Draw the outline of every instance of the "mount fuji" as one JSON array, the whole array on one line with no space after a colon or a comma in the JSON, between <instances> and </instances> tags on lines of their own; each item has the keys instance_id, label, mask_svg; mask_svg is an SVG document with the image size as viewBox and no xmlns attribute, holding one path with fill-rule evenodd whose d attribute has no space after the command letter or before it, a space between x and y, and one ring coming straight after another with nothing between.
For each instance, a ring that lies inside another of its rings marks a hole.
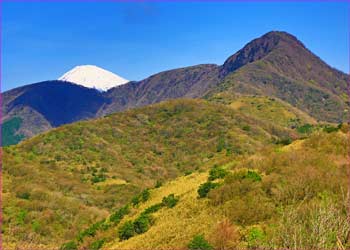
<instances>
[{"instance_id":1,"label":"mount fuji","mask_svg":"<svg viewBox=\"0 0 350 250\"><path fill-rule=\"evenodd\" d=\"M88 88L92 88L96 89L100 91L106 91L114 87L127 83L129 81L111 72L101 68L94 65L80 65L82 66L77 66L63 75L57 80L65 81L77 84Z\"/></svg>"}]
</instances>

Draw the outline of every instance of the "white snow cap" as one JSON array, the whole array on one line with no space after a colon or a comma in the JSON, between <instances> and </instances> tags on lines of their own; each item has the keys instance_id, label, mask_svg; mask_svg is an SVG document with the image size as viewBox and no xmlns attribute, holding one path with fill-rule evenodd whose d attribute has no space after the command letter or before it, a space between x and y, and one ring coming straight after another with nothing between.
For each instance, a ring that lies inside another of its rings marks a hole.
<instances>
[{"instance_id":1,"label":"white snow cap","mask_svg":"<svg viewBox=\"0 0 350 250\"><path fill-rule=\"evenodd\" d=\"M98 67L93 65L80 65L82 66L77 66L63 75L57 80L67 81L90 88L94 88L101 91L105 91L116 86L124 84L129 81L111 72Z\"/></svg>"}]
</instances>

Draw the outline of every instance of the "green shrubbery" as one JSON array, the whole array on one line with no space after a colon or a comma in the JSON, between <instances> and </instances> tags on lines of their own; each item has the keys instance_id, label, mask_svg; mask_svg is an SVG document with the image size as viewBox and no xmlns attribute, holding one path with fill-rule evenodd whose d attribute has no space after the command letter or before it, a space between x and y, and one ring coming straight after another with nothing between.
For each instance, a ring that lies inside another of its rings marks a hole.
<instances>
[{"instance_id":1,"label":"green shrubbery","mask_svg":"<svg viewBox=\"0 0 350 250\"><path fill-rule=\"evenodd\" d=\"M25 223L26 217L27 219L28 211L26 210L22 209L17 213L16 218L16 223L19 225L24 225Z\"/></svg>"},{"instance_id":2,"label":"green shrubbery","mask_svg":"<svg viewBox=\"0 0 350 250\"><path fill-rule=\"evenodd\" d=\"M297 131L302 134L309 134L313 131L314 127L313 125L309 124L304 124L303 126L297 127Z\"/></svg>"},{"instance_id":3,"label":"green shrubbery","mask_svg":"<svg viewBox=\"0 0 350 250\"><path fill-rule=\"evenodd\" d=\"M91 174L91 181L93 184L105 181L107 177L105 173L108 171L106 170L108 169L104 168L88 167L87 169Z\"/></svg>"},{"instance_id":4,"label":"green shrubbery","mask_svg":"<svg viewBox=\"0 0 350 250\"><path fill-rule=\"evenodd\" d=\"M251 129L252 128L248 125L244 125L242 128L242 130L246 131L250 131Z\"/></svg>"},{"instance_id":5,"label":"green shrubbery","mask_svg":"<svg viewBox=\"0 0 350 250\"><path fill-rule=\"evenodd\" d=\"M153 218L151 214L156 212L163 207L173 208L180 199L173 194L163 197L162 202L153 205L147 208L133 221L128 221L123 224L119 229L118 233L121 240L125 240L130 238L137 234L141 234L147 232L150 227L153 223ZM140 199L143 197L148 199L149 195L149 190L141 192Z\"/></svg>"},{"instance_id":6,"label":"green shrubbery","mask_svg":"<svg viewBox=\"0 0 350 250\"><path fill-rule=\"evenodd\" d=\"M209 243L204 237L203 235L197 235L193 237L193 239L189 242L188 247L189 250L212 250L213 248Z\"/></svg>"},{"instance_id":7,"label":"green shrubbery","mask_svg":"<svg viewBox=\"0 0 350 250\"><path fill-rule=\"evenodd\" d=\"M126 215L130 212L129 205L125 205L112 214L110 215L109 220L102 220L94 224L88 228L80 232L77 237L78 242L82 243L83 242L85 237L94 237L99 230L104 230L108 229L111 225L110 223L112 223L112 225L117 225L124 217ZM105 240L98 240L93 243L90 247L92 249L98 249L103 245L104 241Z\"/></svg>"},{"instance_id":8,"label":"green shrubbery","mask_svg":"<svg viewBox=\"0 0 350 250\"><path fill-rule=\"evenodd\" d=\"M137 234L141 234L147 231L151 225L152 221L152 216L148 214L143 213L133 222L134 230Z\"/></svg>"},{"instance_id":9,"label":"green shrubbery","mask_svg":"<svg viewBox=\"0 0 350 250\"><path fill-rule=\"evenodd\" d=\"M137 206L140 202L144 202L148 200L150 196L150 192L149 189L146 189L144 190L139 194L133 197L131 203L132 201L133 206Z\"/></svg>"},{"instance_id":10,"label":"green shrubbery","mask_svg":"<svg viewBox=\"0 0 350 250\"><path fill-rule=\"evenodd\" d=\"M225 179L225 183L231 183L236 181L240 181L246 179L253 181L261 181L262 179L262 177L257 171L249 169L239 169L228 175L227 176Z\"/></svg>"},{"instance_id":11,"label":"green shrubbery","mask_svg":"<svg viewBox=\"0 0 350 250\"><path fill-rule=\"evenodd\" d=\"M147 231L151 225L152 221L152 217L148 214L142 213L140 216L133 221L128 221L126 222L119 228L118 233L120 240L126 240L132 237L137 234L141 234Z\"/></svg>"},{"instance_id":12,"label":"green shrubbery","mask_svg":"<svg viewBox=\"0 0 350 250\"><path fill-rule=\"evenodd\" d=\"M145 189L141 194L141 200L142 202L146 202L150 197L150 193L149 189Z\"/></svg>"},{"instance_id":13,"label":"green shrubbery","mask_svg":"<svg viewBox=\"0 0 350 250\"><path fill-rule=\"evenodd\" d=\"M73 241L69 241L71 242L64 243L60 248L60 250L77 250L78 248L77 244Z\"/></svg>"},{"instance_id":14,"label":"green shrubbery","mask_svg":"<svg viewBox=\"0 0 350 250\"><path fill-rule=\"evenodd\" d=\"M324 125L323 131L329 133L335 132L339 130L340 128L340 126L335 127L330 125L326 125L325 127Z\"/></svg>"},{"instance_id":15,"label":"green shrubbery","mask_svg":"<svg viewBox=\"0 0 350 250\"><path fill-rule=\"evenodd\" d=\"M167 207L170 208L174 207L177 203L179 200L180 199L173 194L172 194L168 195L169 196L163 198L162 201L162 205Z\"/></svg>"},{"instance_id":16,"label":"green shrubbery","mask_svg":"<svg viewBox=\"0 0 350 250\"><path fill-rule=\"evenodd\" d=\"M226 145L225 138L222 136L221 135L218 139L217 147L216 151L219 152L221 152L224 148L225 150Z\"/></svg>"},{"instance_id":17,"label":"green shrubbery","mask_svg":"<svg viewBox=\"0 0 350 250\"><path fill-rule=\"evenodd\" d=\"M276 139L274 143L278 145L285 145L283 146L291 144L293 141L290 137L286 137L284 138Z\"/></svg>"},{"instance_id":18,"label":"green shrubbery","mask_svg":"<svg viewBox=\"0 0 350 250\"><path fill-rule=\"evenodd\" d=\"M79 242L82 242L85 237L91 237L95 236L96 232L100 229L101 229L102 225L104 222L104 220L103 220L94 224L88 228L83 231L79 233L78 237L77 237Z\"/></svg>"},{"instance_id":19,"label":"green shrubbery","mask_svg":"<svg viewBox=\"0 0 350 250\"><path fill-rule=\"evenodd\" d=\"M222 167L215 165L210 169L209 174L208 180L207 182L200 185L197 191L200 199L201 198L207 197L207 196L210 191L211 190L216 188L220 186L220 185L221 184L212 182L213 181L217 179L221 179L228 175L230 173Z\"/></svg>"},{"instance_id":20,"label":"green shrubbery","mask_svg":"<svg viewBox=\"0 0 350 250\"><path fill-rule=\"evenodd\" d=\"M125 206L124 206L115 212L111 215L110 214L109 220L115 224L117 224L122 220L125 215L129 213L130 209L129 211L129 206L127 205Z\"/></svg>"},{"instance_id":21,"label":"green shrubbery","mask_svg":"<svg viewBox=\"0 0 350 250\"><path fill-rule=\"evenodd\" d=\"M190 170L186 170L184 173L185 177L186 176L190 175L194 172Z\"/></svg>"},{"instance_id":22,"label":"green shrubbery","mask_svg":"<svg viewBox=\"0 0 350 250\"><path fill-rule=\"evenodd\" d=\"M97 175L96 175L91 178L91 182L94 183L102 182L106 180L106 176L103 174L99 174Z\"/></svg>"},{"instance_id":23,"label":"green shrubbery","mask_svg":"<svg viewBox=\"0 0 350 250\"><path fill-rule=\"evenodd\" d=\"M118 231L119 238L122 240L126 240L134 236L135 234L134 225L132 221L128 221L121 225L121 226Z\"/></svg>"},{"instance_id":24,"label":"green shrubbery","mask_svg":"<svg viewBox=\"0 0 350 250\"><path fill-rule=\"evenodd\" d=\"M156 212L163 207L163 203L158 203L156 204L155 204L145 209L143 213L148 214L154 213Z\"/></svg>"},{"instance_id":25,"label":"green shrubbery","mask_svg":"<svg viewBox=\"0 0 350 250\"><path fill-rule=\"evenodd\" d=\"M39 222L40 221L34 220L33 219L31 226L33 231L37 233L40 233L41 226Z\"/></svg>"},{"instance_id":26,"label":"green shrubbery","mask_svg":"<svg viewBox=\"0 0 350 250\"><path fill-rule=\"evenodd\" d=\"M247 173L244 178L251 179L249 180L256 181L261 181L262 179L261 175L260 175L256 172L252 170L248 170Z\"/></svg>"},{"instance_id":27,"label":"green shrubbery","mask_svg":"<svg viewBox=\"0 0 350 250\"><path fill-rule=\"evenodd\" d=\"M198 192L199 198L202 198L207 197L208 194L210 190L214 189L220 185L218 183L214 183L209 181L200 185L197 192Z\"/></svg>"},{"instance_id":28,"label":"green shrubbery","mask_svg":"<svg viewBox=\"0 0 350 250\"><path fill-rule=\"evenodd\" d=\"M133 197L131 201L131 202L134 207L137 206L140 202L140 197L141 196L137 195Z\"/></svg>"},{"instance_id":29,"label":"green shrubbery","mask_svg":"<svg viewBox=\"0 0 350 250\"><path fill-rule=\"evenodd\" d=\"M100 239L95 241L90 245L90 246L89 250L97 250L101 249L104 243L105 243L105 239Z\"/></svg>"},{"instance_id":30,"label":"green shrubbery","mask_svg":"<svg viewBox=\"0 0 350 250\"><path fill-rule=\"evenodd\" d=\"M21 199L24 199L29 200L30 196L30 193L28 192L22 192L15 195L17 196L17 197Z\"/></svg>"},{"instance_id":31,"label":"green shrubbery","mask_svg":"<svg viewBox=\"0 0 350 250\"><path fill-rule=\"evenodd\" d=\"M248 247L251 248L256 248L263 247L264 244L266 239L266 236L264 232L261 228L257 227L252 227L249 231L246 237L246 242L248 243Z\"/></svg>"},{"instance_id":32,"label":"green shrubbery","mask_svg":"<svg viewBox=\"0 0 350 250\"><path fill-rule=\"evenodd\" d=\"M157 179L155 186L155 188L158 188L162 186L162 181L158 180Z\"/></svg>"},{"instance_id":33,"label":"green shrubbery","mask_svg":"<svg viewBox=\"0 0 350 250\"><path fill-rule=\"evenodd\" d=\"M218 179L221 179L225 177L228 173L228 171L224 169L223 168L216 165L211 169L210 168L208 180L211 181Z\"/></svg>"}]
</instances>

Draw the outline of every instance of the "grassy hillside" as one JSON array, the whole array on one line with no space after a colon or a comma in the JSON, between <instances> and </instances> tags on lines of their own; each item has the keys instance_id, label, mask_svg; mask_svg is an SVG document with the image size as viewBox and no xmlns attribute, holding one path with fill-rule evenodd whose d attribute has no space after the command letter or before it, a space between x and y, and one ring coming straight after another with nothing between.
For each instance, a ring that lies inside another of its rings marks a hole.
<instances>
[{"instance_id":1,"label":"grassy hillside","mask_svg":"<svg viewBox=\"0 0 350 250\"><path fill-rule=\"evenodd\" d=\"M196 172L173 180L158 188L151 190L148 200L136 206L129 205L129 211L117 225L112 225L108 218L104 222L104 226L78 244L80 248L86 247L90 249L98 245L103 249L186 249L193 238L202 235L207 242L216 249L254 249L261 247L272 249L312 249L345 249L350 246L349 205L349 180L350 176L348 156L350 135L346 126L341 131L329 133L323 132L316 132L307 139L296 141L289 145L276 148L268 147L256 154L212 168L217 171ZM136 223L149 208L162 203L163 198L173 194L178 200L172 208L163 206L155 212L149 213L147 225L142 233L134 233L129 239L122 239L120 232L128 222ZM198 190L202 184L207 182L218 183L205 197L199 198ZM219 177L217 168L226 173Z\"/></svg>"},{"instance_id":2,"label":"grassy hillside","mask_svg":"<svg viewBox=\"0 0 350 250\"><path fill-rule=\"evenodd\" d=\"M289 128L294 128L302 126L307 123L308 124L316 124L316 120L304 112L281 100L277 98L273 98L264 96L254 95L232 95L224 93L219 93L208 99L211 101L228 105L234 109L239 111L244 114L248 116L254 117L262 121L275 124L276 125Z\"/></svg>"},{"instance_id":3,"label":"grassy hillside","mask_svg":"<svg viewBox=\"0 0 350 250\"><path fill-rule=\"evenodd\" d=\"M86 226L103 218L113 210L122 206L133 196L144 189L186 173L208 169L214 164L222 164L240 157L253 154L265 146L286 138L297 138L296 131L255 119L224 105L197 100L176 100L112 115L104 118L63 126L23 142L18 145L4 148L3 163L4 189L4 235L6 243L15 242L18 246L32 242L37 247L39 243L46 245L57 244L70 239Z\"/></svg>"},{"instance_id":4,"label":"grassy hillside","mask_svg":"<svg viewBox=\"0 0 350 250\"><path fill-rule=\"evenodd\" d=\"M3 230L6 249L38 249L57 248L67 241L89 249L96 249L105 243L118 249L118 246L147 246L152 247L161 242L165 246L171 246L176 242L186 243L193 235L202 232L207 238L218 222L227 217L235 227L241 228L226 210L226 199L215 208L209 200L204 199L197 202L197 188L207 177L206 171L215 165L222 166L233 172L235 168L246 168L253 163L249 162L250 157L267 157L264 162L276 162L272 158L285 151L273 151L299 137L300 127L309 132L304 137L309 133L322 133L320 127L309 125L305 128L300 126L313 120L282 102L258 97L241 97L235 101L245 104L237 109L237 104L226 105L200 100L174 100L146 107L115 114L95 120L80 122L63 126L25 141L15 146L5 147L3 151L3 205L4 225ZM142 226L145 220L157 224L157 215L164 216L163 226L150 228L148 234L137 235L126 241L119 242L116 233L124 216ZM158 239L155 236L166 229L174 218L181 218L182 224L173 227L172 233ZM340 151L343 146L342 137L336 136L324 145L335 145ZM144 214L138 218L142 210L165 199L154 212ZM178 199L177 207L184 207L180 212L167 206ZM135 205L126 213L122 208L132 200ZM309 153L324 162L322 154L317 154L317 151ZM327 132L338 131L333 127L325 127ZM194 223L197 215L202 216L198 225ZM271 110L276 110L273 116L265 114ZM161 182L165 184L155 191L152 187L161 186ZM147 240L148 235L153 235L153 240ZM196 225L183 231L188 225ZM147 187L152 189L149 197ZM175 182L167 182L179 177ZM296 122L292 127L290 121ZM166 197L172 193L176 196ZM340 141L333 141L336 137Z\"/></svg>"}]
</instances>

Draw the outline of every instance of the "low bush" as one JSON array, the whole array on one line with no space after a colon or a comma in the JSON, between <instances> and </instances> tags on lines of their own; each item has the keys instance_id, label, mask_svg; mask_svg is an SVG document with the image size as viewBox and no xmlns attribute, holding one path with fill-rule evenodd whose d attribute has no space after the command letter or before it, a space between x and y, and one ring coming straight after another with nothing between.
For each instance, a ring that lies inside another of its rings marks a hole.
<instances>
[{"instance_id":1,"label":"low bush","mask_svg":"<svg viewBox=\"0 0 350 250\"><path fill-rule=\"evenodd\" d=\"M96 233L101 227L104 222L104 220L102 221L100 221L94 224L88 228L79 233L77 238L79 242L82 242L85 237L91 237L95 236Z\"/></svg>"},{"instance_id":2,"label":"low bush","mask_svg":"<svg viewBox=\"0 0 350 250\"><path fill-rule=\"evenodd\" d=\"M323 130L325 132L330 133L338 131L340 127L338 127L340 126L336 127L330 125L328 125L324 127Z\"/></svg>"},{"instance_id":3,"label":"low bush","mask_svg":"<svg viewBox=\"0 0 350 250\"><path fill-rule=\"evenodd\" d=\"M193 172L190 170L186 170L184 173L185 176L191 175Z\"/></svg>"},{"instance_id":4,"label":"low bush","mask_svg":"<svg viewBox=\"0 0 350 250\"><path fill-rule=\"evenodd\" d=\"M141 194L141 200L142 202L146 202L150 197L150 193L149 189L145 189Z\"/></svg>"},{"instance_id":5,"label":"low bush","mask_svg":"<svg viewBox=\"0 0 350 250\"><path fill-rule=\"evenodd\" d=\"M94 183L102 182L106 180L106 176L103 174L97 174L99 175L92 176L91 181L94 185Z\"/></svg>"},{"instance_id":6,"label":"low bush","mask_svg":"<svg viewBox=\"0 0 350 250\"><path fill-rule=\"evenodd\" d=\"M163 198L162 201L163 206L165 206L169 208L171 208L175 206L179 200L180 199L173 194L172 194L168 195L169 196Z\"/></svg>"},{"instance_id":7,"label":"low bush","mask_svg":"<svg viewBox=\"0 0 350 250\"><path fill-rule=\"evenodd\" d=\"M208 194L210 190L214 189L220 185L218 183L214 183L209 181L209 182L204 183L200 185L198 191L197 190L200 199L201 198L207 197Z\"/></svg>"},{"instance_id":8,"label":"low bush","mask_svg":"<svg viewBox=\"0 0 350 250\"><path fill-rule=\"evenodd\" d=\"M73 241L69 241L71 242L64 243L60 248L60 250L76 250L78 249L77 244Z\"/></svg>"},{"instance_id":9,"label":"low bush","mask_svg":"<svg viewBox=\"0 0 350 250\"><path fill-rule=\"evenodd\" d=\"M162 182L159 180L157 180L155 186L155 188L158 188L162 186Z\"/></svg>"},{"instance_id":10,"label":"low bush","mask_svg":"<svg viewBox=\"0 0 350 250\"><path fill-rule=\"evenodd\" d=\"M151 215L142 213L133 223L134 229L134 230L137 234L141 234L147 231L151 225L152 219Z\"/></svg>"},{"instance_id":11,"label":"low bush","mask_svg":"<svg viewBox=\"0 0 350 250\"><path fill-rule=\"evenodd\" d=\"M189 250L213 250L213 246L209 244L209 242L205 239L203 235L195 235L191 241L189 242L188 247Z\"/></svg>"},{"instance_id":12,"label":"low bush","mask_svg":"<svg viewBox=\"0 0 350 250\"><path fill-rule=\"evenodd\" d=\"M256 248L261 247L263 246L265 242L266 236L264 232L261 228L257 227L252 227L249 231L246 237L246 241L247 243L249 248Z\"/></svg>"},{"instance_id":13,"label":"low bush","mask_svg":"<svg viewBox=\"0 0 350 250\"><path fill-rule=\"evenodd\" d=\"M157 211L163 207L163 204L162 203L158 203L156 204L155 204L145 209L143 213L145 214L149 214L157 212Z\"/></svg>"},{"instance_id":14,"label":"low bush","mask_svg":"<svg viewBox=\"0 0 350 250\"><path fill-rule=\"evenodd\" d=\"M109 220L114 223L117 224L122 220L125 215L129 213L129 206L127 205L125 206L124 206L118 210L110 216Z\"/></svg>"},{"instance_id":15,"label":"low bush","mask_svg":"<svg viewBox=\"0 0 350 250\"><path fill-rule=\"evenodd\" d=\"M150 195L150 193L149 189L146 189L144 190L139 194L133 197L131 203L132 201L133 206L137 206L140 202L145 202L149 199Z\"/></svg>"},{"instance_id":16,"label":"low bush","mask_svg":"<svg viewBox=\"0 0 350 250\"><path fill-rule=\"evenodd\" d=\"M280 145L284 145L284 146L288 145L292 143L292 139L288 137L286 138L277 139L275 142L275 144Z\"/></svg>"},{"instance_id":17,"label":"low bush","mask_svg":"<svg viewBox=\"0 0 350 250\"><path fill-rule=\"evenodd\" d=\"M228 174L226 180L225 178L225 183L232 183L238 181L244 180L245 179L250 180L256 182L256 181L260 181L262 180L262 176L257 172L254 170L252 170L240 169L229 175Z\"/></svg>"},{"instance_id":18,"label":"low bush","mask_svg":"<svg viewBox=\"0 0 350 250\"><path fill-rule=\"evenodd\" d=\"M211 181L215 180L216 179L221 179L225 177L228 173L228 171L224 169L223 168L216 165L214 165L214 166L211 170L210 168L208 180Z\"/></svg>"},{"instance_id":19,"label":"low bush","mask_svg":"<svg viewBox=\"0 0 350 250\"><path fill-rule=\"evenodd\" d=\"M244 125L242 128L242 130L246 131L250 131L251 129L252 128L248 125Z\"/></svg>"},{"instance_id":20,"label":"low bush","mask_svg":"<svg viewBox=\"0 0 350 250\"><path fill-rule=\"evenodd\" d=\"M246 174L245 178L255 181L261 181L262 179L262 177L256 172L252 170L248 170L247 174Z\"/></svg>"},{"instance_id":21,"label":"low bush","mask_svg":"<svg viewBox=\"0 0 350 250\"><path fill-rule=\"evenodd\" d=\"M120 240L126 240L134 236L135 235L134 226L132 221L127 221L119 228L118 233Z\"/></svg>"},{"instance_id":22,"label":"low bush","mask_svg":"<svg viewBox=\"0 0 350 250\"><path fill-rule=\"evenodd\" d=\"M310 134L313 130L313 125L309 124L304 124L304 125L297 128L297 132L303 134Z\"/></svg>"},{"instance_id":23,"label":"low bush","mask_svg":"<svg viewBox=\"0 0 350 250\"><path fill-rule=\"evenodd\" d=\"M137 206L140 202L140 197L141 196L137 195L133 197L131 201L131 202L134 207Z\"/></svg>"},{"instance_id":24,"label":"low bush","mask_svg":"<svg viewBox=\"0 0 350 250\"><path fill-rule=\"evenodd\" d=\"M98 240L93 242L90 246L89 250L97 250L101 249L104 243L105 243L105 239L100 239Z\"/></svg>"},{"instance_id":25,"label":"low bush","mask_svg":"<svg viewBox=\"0 0 350 250\"><path fill-rule=\"evenodd\" d=\"M24 192L16 194L17 197L21 199L24 199L29 200L30 196L30 193L28 192Z\"/></svg>"},{"instance_id":26,"label":"low bush","mask_svg":"<svg viewBox=\"0 0 350 250\"><path fill-rule=\"evenodd\" d=\"M220 152L224 149L226 148L226 144L225 139L223 136L220 136L218 140L216 151L219 152Z\"/></svg>"}]
</instances>

